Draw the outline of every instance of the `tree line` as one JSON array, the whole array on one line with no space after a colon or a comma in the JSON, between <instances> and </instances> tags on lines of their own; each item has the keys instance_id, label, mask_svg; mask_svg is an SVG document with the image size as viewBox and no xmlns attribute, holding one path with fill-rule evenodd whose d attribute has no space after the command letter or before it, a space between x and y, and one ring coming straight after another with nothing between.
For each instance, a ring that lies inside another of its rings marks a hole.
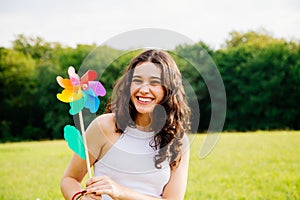
<instances>
[{"instance_id":1,"label":"tree line","mask_svg":"<svg viewBox=\"0 0 300 200\"><path fill-rule=\"evenodd\" d=\"M221 75L226 91L226 117L223 130L230 131L239 131L285 129L300 129L300 41L289 41L285 39L276 38L265 32L248 31L244 33L232 31L223 46L218 49L214 49L201 41L193 45L179 45L171 52L183 75L192 87L196 95L195 100L199 106L200 118L194 131L205 132L208 128L211 116L211 101L209 92L201 74L195 72L195 68L191 66L194 62L204 66L207 60L202 58L205 54L209 55L210 62L216 65ZM11 48L0 47L0 141L38 140L43 139L58 139L63 137L63 129L64 125L73 123L73 118L68 113L69 105L59 102L56 98L56 94L62 90L56 82L56 76L61 75L67 78L67 67L74 66L78 71L82 64L88 65L88 61L84 62L86 58L96 47L98 52L94 59L101 65L109 65L100 80L106 88L108 94L101 99L101 106L97 114L102 113L110 97L115 80L120 77L130 60L138 52L134 51L128 53L106 46L87 45L83 44L74 47L64 46L59 43L48 42L39 37L27 37L20 35L14 40ZM115 60L118 55L122 56Z\"/></svg>"}]
</instances>

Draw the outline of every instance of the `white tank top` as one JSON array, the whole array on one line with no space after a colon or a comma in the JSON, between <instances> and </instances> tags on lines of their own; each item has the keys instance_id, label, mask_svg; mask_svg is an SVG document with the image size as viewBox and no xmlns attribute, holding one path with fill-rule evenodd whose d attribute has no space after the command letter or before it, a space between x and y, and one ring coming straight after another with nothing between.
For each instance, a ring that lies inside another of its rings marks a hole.
<instances>
[{"instance_id":1,"label":"white tank top","mask_svg":"<svg viewBox=\"0 0 300 200\"><path fill-rule=\"evenodd\" d=\"M154 161L154 156L158 153L149 144L154 136L154 132L147 132L141 131L135 128L128 127L115 143L101 159L95 163L94 168L95 176L106 175L119 184L129 188L140 193L160 198L164 187L169 180L170 176L170 169L168 161L163 161L161 169L156 169ZM111 198L106 195L102 195L102 200L111 200Z\"/></svg>"}]
</instances>

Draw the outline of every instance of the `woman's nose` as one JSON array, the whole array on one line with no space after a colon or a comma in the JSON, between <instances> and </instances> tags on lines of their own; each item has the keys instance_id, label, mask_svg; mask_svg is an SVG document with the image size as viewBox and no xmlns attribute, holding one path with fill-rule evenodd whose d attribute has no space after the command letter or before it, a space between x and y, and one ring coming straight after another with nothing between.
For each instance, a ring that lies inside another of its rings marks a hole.
<instances>
[{"instance_id":1,"label":"woman's nose","mask_svg":"<svg viewBox=\"0 0 300 200\"><path fill-rule=\"evenodd\" d=\"M149 86L146 82L146 84L143 84L140 89L140 92L143 93L149 93Z\"/></svg>"}]
</instances>

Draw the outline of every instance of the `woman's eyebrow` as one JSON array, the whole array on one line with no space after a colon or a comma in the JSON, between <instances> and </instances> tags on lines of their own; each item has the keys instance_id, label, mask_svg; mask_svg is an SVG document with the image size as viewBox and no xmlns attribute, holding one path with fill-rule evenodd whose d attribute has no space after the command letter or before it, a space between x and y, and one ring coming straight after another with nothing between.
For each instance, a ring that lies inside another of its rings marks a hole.
<instances>
[{"instance_id":1,"label":"woman's eyebrow","mask_svg":"<svg viewBox=\"0 0 300 200\"><path fill-rule=\"evenodd\" d=\"M151 79L157 79L161 80L161 77L153 76L148 77ZM138 75L134 75L133 78L143 78L143 76Z\"/></svg>"},{"instance_id":2,"label":"woman's eyebrow","mask_svg":"<svg viewBox=\"0 0 300 200\"><path fill-rule=\"evenodd\" d=\"M134 75L133 78L142 78L142 76L136 75Z\"/></svg>"},{"instance_id":3,"label":"woman's eyebrow","mask_svg":"<svg viewBox=\"0 0 300 200\"><path fill-rule=\"evenodd\" d=\"M152 76L149 78L154 79L162 80L161 79L161 77Z\"/></svg>"}]
</instances>

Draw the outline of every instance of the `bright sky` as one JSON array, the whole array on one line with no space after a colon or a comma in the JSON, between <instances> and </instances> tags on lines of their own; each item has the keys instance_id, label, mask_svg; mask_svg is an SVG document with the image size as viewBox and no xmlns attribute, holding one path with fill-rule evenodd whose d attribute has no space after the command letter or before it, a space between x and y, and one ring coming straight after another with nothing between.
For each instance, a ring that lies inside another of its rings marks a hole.
<instances>
[{"instance_id":1,"label":"bright sky","mask_svg":"<svg viewBox=\"0 0 300 200\"><path fill-rule=\"evenodd\" d=\"M216 49L228 39L229 33L234 30L239 31L258 30L263 28L270 32L274 37L283 37L287 39L300 39L300 0L294 0L220 0L117 0L16 0L0 0L0 46L9 47L18 34L23 34L26 36L39 36L50 42L59 42L66 45L74 46L79 43L89 44L94 43L99 45L112 37L125 32L141 28L157 28L166 29L180 33L195 41L201 40Z\"/></svg>"}]
</instances>

